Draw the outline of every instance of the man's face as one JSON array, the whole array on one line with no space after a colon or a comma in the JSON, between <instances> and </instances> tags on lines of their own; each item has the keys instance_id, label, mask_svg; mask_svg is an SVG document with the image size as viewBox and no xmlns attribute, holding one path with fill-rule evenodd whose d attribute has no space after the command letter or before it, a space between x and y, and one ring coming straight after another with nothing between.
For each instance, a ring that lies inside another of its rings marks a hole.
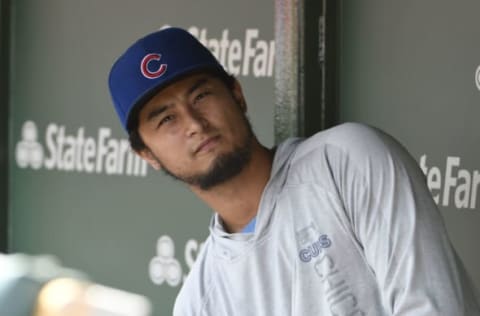
<instances>
[{"instance_id":1,"label":"man's face","mask_svg":"<svg viewBox=\"0 0 480 316\"><path fill-rule=\"evenodd\" d=\"M197 74L185 78L173 84L162 90L146 103L139 114L139 133L148 148L139 154L150 163L155 169L162 169L168 174L175 178L202 189L206 190L231 178L239 173L248 162L250 158L253 139L253 134L248 121L245 116L246 107L241 89L237 82L231 91L220 79L208 74Z\"/></svg>"}]
</instances>

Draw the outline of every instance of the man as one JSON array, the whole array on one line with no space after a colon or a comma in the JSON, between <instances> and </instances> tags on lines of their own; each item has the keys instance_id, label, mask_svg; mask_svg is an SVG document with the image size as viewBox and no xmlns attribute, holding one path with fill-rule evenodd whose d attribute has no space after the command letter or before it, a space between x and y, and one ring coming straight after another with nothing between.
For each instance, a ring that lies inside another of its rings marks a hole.
<instances>
[{"instance_id":1,"label":"man","mask_svg":"<svg viewBox=\"0 0 480 316\"><path fill-rule=\"evenodd\" d=\"M185 30L170 28L149 35L136 42L120 57L111 70L109 84L115 107L123 125L128 132L133 149L153 167L182 181L214 210L209 236L176 301L173 315L247 315L350 315L432 315L465 316L480 315L471 285L448 239L439 213L416 163L398 143L380 131L358 124L345 124L319 133L306 140L290 139L271 150L261 145L254 135L246 117L247 105L239 83L226 73L212 54Z\"/></svg>"}]
</instances>

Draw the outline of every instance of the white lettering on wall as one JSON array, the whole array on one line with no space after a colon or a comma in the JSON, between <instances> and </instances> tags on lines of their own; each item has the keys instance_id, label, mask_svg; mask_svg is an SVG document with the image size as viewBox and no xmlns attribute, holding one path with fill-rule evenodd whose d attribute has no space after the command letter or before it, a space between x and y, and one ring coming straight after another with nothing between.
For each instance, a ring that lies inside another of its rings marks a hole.
<instances>
[{"instance_id":1,"label":"white lettering on wall","mask_svg":"<svg viewBox=\"0 0 480 316\"><path fill-rule=\"evenodd\" d=\"M56 170L68 172L92 173L112 175L147 176L147 164L131 150L127 139L117 139L112 137L111 129L107 127L99 127L96 136L86 136L85 127L79 127L74 133L68 133L66 126L51 123L47 125L45 133L45 151L38 139L38 132L36 124L29 120L22 125L22 140L16 144L16 157L17 165L21 168L31 167L35 169L44 168L48 170Z\"/></svg>"},{"instance_id":2,"label":"white lettering on wall","mask_svg":"<svg viewBox=\"0 0 480 316\"><path fill-rule=\"evenodd\" d=\"M223 29L219 36L215 37L208 33L207 28L200 28L196 26L192 26L187 30L200 41L205 46L210 49L213 54L228 72L236 76L252 76L256 78L269 77L273 77L275 50L275 41L262 39L259 29L255 28L249 28L245 29L245 35L241 38L233 38L229 29ZM168 25L164 25L161 29L168 27Z\"/></svg>"},{"instance_id":3,"label":"white lettering on wall","mask_svg":"<svg viewBox=\"0 0 480 316\"><path fill-rule=\"evenodd\" d=\"M476 209L478 192L480 187L480 172L477 170L469 170L462 168L460 157L450 156L446 157L445 171L443 174L440 168L436 166L429 166L427 162L427 155L422 155L420 159L420 166L426 177L428 186L432 194L433 198L437 204L446 207L453 206L458 209Z\"/></svg>"}]
</instances>

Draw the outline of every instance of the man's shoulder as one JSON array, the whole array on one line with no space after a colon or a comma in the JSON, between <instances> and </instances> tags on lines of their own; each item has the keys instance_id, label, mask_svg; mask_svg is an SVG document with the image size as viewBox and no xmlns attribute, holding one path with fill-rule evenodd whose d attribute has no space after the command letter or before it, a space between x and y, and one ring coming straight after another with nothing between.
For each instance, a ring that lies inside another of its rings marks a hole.
<instances>
[{"instance_id":1,"label":"man's shoulder","mask_svg":"<svg viewBox=\"0 0 480 316\"><path fill-rule=\"evenodd\" d=\"M309 148L315 148L325 146L333 146L347 150L364 148L366 145L377 146L379 141L381 142L384 137L386 136L385 133L376 128L360 123L348 122L350 123L344 123L328 129L318 132L305 140L302 145L302 147Z\"/></svg>"},{"instance_id":2,"label":"man's shoulder","mask_svg":"<svg viewBox=\"0 0 480 316\"><path fill-rule=\"evenodd\" d=\"M361 123L344 123L326 130L319 132L308 138L296 143L289 160L288 176L302 182L321 178L324 174L332 173L340 176L345 173L358 172L362 173L368 170L373 166L377 168L388 168L394 165L401 165L416 166L416 163L402 145L392 137L379 129Z\"/></svg>"},{"instance_id":3,"label":"man's shoulder","mask_svg":"<svg viewBox=\"0 0 480 316\"><path fill-rule=\"evenodd\" d=\"M319 132L306 139L299 144L295 151L296 159L304 161L304 158L312 158L317 159L321 156L326 158L331 157L336 157L340 154L356 159L377 154L384 154L389 152L393 139L382 131L373 127L359 123L344 123Z\"/></svg>"}]
</instances>

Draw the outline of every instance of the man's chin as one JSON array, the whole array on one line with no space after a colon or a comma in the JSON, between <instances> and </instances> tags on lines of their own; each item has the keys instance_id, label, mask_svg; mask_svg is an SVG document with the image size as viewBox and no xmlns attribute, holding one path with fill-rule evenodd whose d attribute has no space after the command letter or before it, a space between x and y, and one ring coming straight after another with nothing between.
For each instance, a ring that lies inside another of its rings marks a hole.
<instances>
[{"instance_id":1,"label":"man's chin","mask_svg":"<svg viewBox=\"0 0 480 316\"><path fill-rule=\"evenodd\" d=\"M200 172L190 175L183 175L175 174L166 168L163 168L164 173L175 179L183 182L190 186L197 188L203 191L207 191L212 189L219 185L223 184L240 174L241 172L248 163L250 159L250 151L246 150L241 150L230 153L221 155L211 161L208 167L205 167L205 172Z\"/></svg>"},{"instance_id":2,"label":"man's chin","mask_svg":"<svg viewBox=\"0 0 480 316\"><path fill-rule=\"evenodd\" d=\"M213 148L213 150L203 157L201 156L196 157L196 164L201 163L204 167L199 169L206 171L195 173L197 174L185 175L175 174L163 166L163 171L168 175L189 185L204 191L210 190L226 182L239 175L242 171L249 163L251 158L253 147L253 133L250 133L249 136L242 145L235 148L229 151L218 146Z\"/></svg>"}]
</instances>

